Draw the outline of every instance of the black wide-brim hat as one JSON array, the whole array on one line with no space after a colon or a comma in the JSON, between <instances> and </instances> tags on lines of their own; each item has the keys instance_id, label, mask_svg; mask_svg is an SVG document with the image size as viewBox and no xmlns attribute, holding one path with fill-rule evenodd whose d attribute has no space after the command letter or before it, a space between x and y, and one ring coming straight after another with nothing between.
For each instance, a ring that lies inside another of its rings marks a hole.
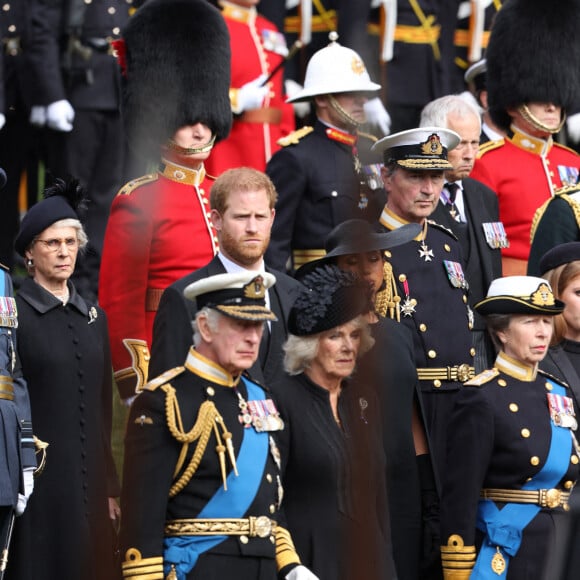
<instances>
[{"instance_id":1,"label":"black wide-brim hat","mask_svg":"<svg viewBox=\"0 0 580 580\"><path fill-rule=\"evenodd\" d=\"M491 314L543 314L552 316L559 314L564 310L565 304L554 297L550 284L545 279L531 276L509 276L493 280L489 288L486 298L475 305L476 312L484 316Z\"/></svg>"},{"instance_id":2,"label":"black wide-brim hat","mask_svg":"<svg viewBox=\"0 0 580 580\"><path fill-rule=\"evenodd\" d=\"M540 271L543 275L547 272L565 264L575 261L580 261L580 242L570 242L556 246L545 253L540 260L539 265Z\"/></svg>"},{"instance_id":3,"label":"black wide-brim hat","mask_svg":"<svg viewBox=\"0 0 580 580\"><path fill-rule=\"evenodd\" d=\"M328 236L325 245L326 255L322 258L306 263L296 271L295 277L300 280L314 269L322 265L334 263L336 257L378 251L385 251L409 242L419 235L422 228L420 224L410 223L388 232L376 232L367 221L359 219L351 219L343 222L334 228Z\"/></svg>"},{"instance_id":4,"label":"black wide-brim hat","mask_svg":"<svg viewBox=\"0 0 580 580\"><path fill-rule=\"evenodd\" d=\"M340 326L353 320L370 309L370 289L368 284L351 273L341 270L336 265L321 264L301 280L303 286L300 290L289 315L288 324L289 333L298 336L311 336Z\"/></svg>"}]
</instances>

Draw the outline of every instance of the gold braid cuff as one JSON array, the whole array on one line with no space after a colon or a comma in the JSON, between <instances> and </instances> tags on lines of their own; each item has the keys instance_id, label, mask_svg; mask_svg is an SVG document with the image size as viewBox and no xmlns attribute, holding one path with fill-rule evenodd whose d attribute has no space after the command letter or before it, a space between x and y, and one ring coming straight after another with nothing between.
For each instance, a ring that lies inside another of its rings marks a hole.
<instances>
[{"instance_id":1,"label":"gold braid cuff","mask_svg":"<svg viewBox=\"0 0 580 580\"><path fill-rule=\"evenodd\" d=\"M184 431L183 424L175 390L169 383L161 387L166 394L165 404L167 425L172 436L183 445L174 472L174 482L169 492L169 497L174 497L187 485L197 470L207 447L212 430L217 440L216 451L218 453L224 490L227 490L226 477L226 451L235 474L238 475L235 454L232 442L232 434L227 430L222 417L212 401L205 401L200 407L196 421L189 433ZM189 445L197 441L196 448L188 465L180 476L178 476L183 467Z\"/></svg>"},{"instance_id":2,"label":"gold braid cuff","mask_svg":"<svg viewBox=\"0 0 580 580\"><path fill-rule=\"evenodd\" d=\"M164 580L163 569L163 557L158 557L142 558L140 551L134 548L129 548L125 555L125 560L121 563L122 568L123 578L133 580Z\"/></svg>"},{"instance_id":3,"label":"gold braid cuff","mask_svg":"<svg viewBox=\"0 0 580 580\"><path fill-rule=\"evenodd\" d=\"M447 546L441 546L441 555L444 580L468 580L475 563L477 556L475 546L464 546L463 538L458 535L450 535Z\"/></svg>"},{"instance_id":4,"label":"gold braid cuff","mask_svg":"<svg viewBox=\"0 0 580 580\"><path fill-rule=\"evenodd\" d=\"M276 561L278 572L286 566L292 564L301 565L300 559L297 553L290 534L289 531L277 525L275 535Z\"/></svg>"}]
</instances>

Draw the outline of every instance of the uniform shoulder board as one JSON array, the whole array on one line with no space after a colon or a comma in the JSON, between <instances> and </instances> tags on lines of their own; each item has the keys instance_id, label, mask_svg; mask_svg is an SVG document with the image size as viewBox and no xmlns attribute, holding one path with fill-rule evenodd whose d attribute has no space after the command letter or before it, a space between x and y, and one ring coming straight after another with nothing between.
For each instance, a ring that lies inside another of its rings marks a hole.
<instances>
[{"instance_id":1,"label":"uniform shoulder board","mask_svg":"<svg viewBox=\"0 0 580 580\"><path fill-rule=\"evenodd\" d=\"M427 219L427 223L431 226L435 227L435 228L440 230L451 236L455 240L459 239L457 237L452 230L441 224L433 220Z\"/></svg>"},{"instance_id":2,"label":"uniform shoulder board","mask_svg":"<svg viewBox=\"0 0 580 580\"><path fill-rule=\"evenodd\" d=\"M497 140L491 140L479 146L477 157L479 158L483 156L484 154L501 147L505 144L505 140L506 139L502 138Z\"/></svg>"},{"instance_id":3,"label":"uniform shoulder board","mask_svg":"<svg viewBox=\"0 0 580 580\"><path fill-rule=\"evenodd\" d=\"M463 386L480 386L488 382L500 374L498 368L492 368L486 370L479 374L475 376L471 379L463 383Z\"/></svg>"},{"instance_id":4,"label":"uniform shoulder board","mask_svg":"<svg viewBox=\"0 0 580 580\"><path fill-rule=\"evenodd\" d=\"M276 143L282 147L284 147L297 144L302 138L311 133L314 129L310 126L304 126L281 138Z\"/></svg>"},{"instance_id":5,"label":"uniform shoulder board","mask_svg":"<svg viewBox=\"0 0 580 580\"><path fill-rule=\"evenodd\" d=\"M538 369L538 373L563 386L567 388L570 388L568 384L565 381L560 378L553 375L541 369Z\"/></svg>"},{"instance_id":6,"label":"uniform shoulder board","mask_svg":"<svg viewBox=\"0 0 580 580\"><path fill-rule=\"evenodd\" d=\"M185 367L181 366L172 368L166 371L160 375L149 381L143 386L143 390L154 391L161 386L167 383L174 378L180 374L185 371Z\"/></svg>"},{"instance_id":7,"label":"uniform shoulder board","mask_svg":"<svg viewBox=\"0 0 580 580\"><path fill-rule=\"evenodd\" d=\"M579 154L575 150L569 147L558 142L554 141L554 146L568 151L576 155Z\"/></svg>"},{"instance_id":8,"label":"uniform shoulder board","mask_svg":"<svg viewBox=\"0 0 580 580\"><path fill-rule=\"evenodd\" d=\"M152 173L137 178L130 181L122 187L118 193L118 195L129 195L137 188L149 183L156 181L158 178L158 173Z\"/></svg>"},{"instance_id":9,"label":"uniform shoulder board","mask_svg":"<svg viewBox=\"0 0 580 580\"><path fill-rule=\"evenodd\" d=\"M378 141L378 138L374 135L364 132L357 132L357 134L359 138L362 137L374 142Z\"/></svg>"},{"instance_id":10,"label":"uniform shoulder board","mask_svg":"<svg viewBox=\"0 0 580 580\"><path fill-rule=\"evenodd\" d=\"M10 271L9 267L0 262L0 269L4 270L4 271L8 272Z\"/></svg>"}]
</instances>

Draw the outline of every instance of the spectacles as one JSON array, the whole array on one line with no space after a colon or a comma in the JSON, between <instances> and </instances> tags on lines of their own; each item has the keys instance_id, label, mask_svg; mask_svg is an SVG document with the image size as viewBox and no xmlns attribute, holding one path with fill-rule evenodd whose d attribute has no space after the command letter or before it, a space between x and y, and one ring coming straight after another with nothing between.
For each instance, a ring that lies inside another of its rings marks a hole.
<instances>
[{"instance_id":1,"label":"spectacles","mask_svg":"<svg viewBox=\"0 0 580 580\"><path fill-rule=\"evenodd\" d=\"M55 252L59 250L63 244L66 245L67 249L72 250L78 247L79 243L77 238L70 237L62 239L54 238L46 240L40 239L36 239L35 242L41 242L49 252Z\"/></svg>"}]
</instances>

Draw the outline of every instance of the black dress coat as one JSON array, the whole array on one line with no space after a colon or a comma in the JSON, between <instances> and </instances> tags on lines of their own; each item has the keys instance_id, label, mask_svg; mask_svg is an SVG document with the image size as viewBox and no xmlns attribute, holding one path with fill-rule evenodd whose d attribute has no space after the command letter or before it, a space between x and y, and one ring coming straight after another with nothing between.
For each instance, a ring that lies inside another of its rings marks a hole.
<instances>
[{"instance_id":1,"label":"black dress coat","mask_svg":"<svg viewBox=\"0 0 580 580\"><path fill-rule=\"evenodd\" d=\"M313 382L304 373L293 377L288 376L271 386L286 428L278 434L282 459L284 494L283 507L288 527L301 560L320 580L336 580L343 578L391 579L395 577L392 560L384 473L385 465L381 441L377 399L371 391L353 383L344 384L337 407L343 428L337 425L330 405L329 392Z\"/></svg>"},{"instance_id":2,"label":"black dress coat","mask_svg":"<svg viewBox=\"0 0 580 580\"><path fill-rule=\"evenodd\" d=\"M22 550L22 558L12 556L7 577L22 580L53 580L57 578L109 579L115 577L112 567L113 528L108 514L108 497L117 497L120 491L111 451L112 393L112 376L106 318L103 310L87 305L69 281L70 300L66 305L28 277L20 286L17 302L19 316L18 351L24 375L27 380L36 437L48 443L46 467L35 483L35 487L24 515L17 522L17 536L15 540L15 554Z\"/></svg>"},{"instance_id":3,"label":"black dress coat","mask_svg":"<svg viewBox=\"0 0 580 580\"><path fill-rule=\"evenodd\" d=\"M470 178L466 178L462 180L463 190L463 197L467 224L462 224L453 219L449 212L440 200L430 218L450 229L457 237L460 244L465 265L465 274L469 284L469 303L472 308L487 295L487 291L492 281L502 276L501 253L500 248L492 248L486 240L483 223L500 222L499 215L497 196L490 188L478 181ZM495 356L492 344L488 337L484 319L474 309L474 334L478 334L478 343L485 341L486 349L478 362L478 352L476 352L477 373L492 366Z\"/></svg>"},{"instance_id":4,"label":"black dress coat","mask_svg":"<svg viewBox=\"0 0 580 580\"><path fill-rule=\"evenodd\" d=\"M196 302L186 299L183 295L183 291L189 284L208 277L227 272L218 254L205 266L176 281L163 292L154 321L151 357L148 374L150 379L171 368L182 365L193 342L193 331L191 323L197 311ZM287 337L287 318L300 283L285 274L266 267L266 271L276 276L276 284L269 292L270 306L278 318L278 322L272 322L270 333L265 333L263 340L268 342L260 348L260 357L248 372L253 379L267 385L283 373L283 359L282 346Z\"/></svg>"},{"instance_id":5,"label":"black dress coat","mask_svg":"<svg viewBox=\"0 0 580 580\"><path fill-rule=\"evenodd\" d=\"M338 225L346 220L355 218L364 219L374 222L379 216L385 201L385 193L377 170L375 180L370 180L377 189L371 190L364 186L364 193L369 203L364 209L359 208L361 197L361 186L354 168L352 148L348 145L329 138L326 133L327 126L317 120L312 132L303 137L296 143L284 147L273 156L266 167L266 172L275 185L278 195L275 220L272 229L271 240L265 256L266 262L274 268L284 271L293 250L323 249L327 235ZM360 136L357 145L359 157L363 166L372 167L380 162L380 156L370 153L373 141L364 136Z\"/></svg>"}]
</instances>

